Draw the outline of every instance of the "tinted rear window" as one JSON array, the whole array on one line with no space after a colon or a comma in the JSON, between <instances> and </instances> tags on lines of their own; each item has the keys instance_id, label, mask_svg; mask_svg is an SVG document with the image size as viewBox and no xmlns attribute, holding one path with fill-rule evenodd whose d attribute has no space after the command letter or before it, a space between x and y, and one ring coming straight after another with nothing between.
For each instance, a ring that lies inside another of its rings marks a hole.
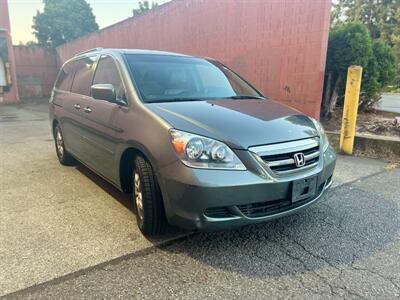
<instances>
[{"instance_id":1,"label":"tinted rear window","mask_svg":"<svg viewBox=\"0 0 400 300\"><path fill-rule=\"evenodd\" d=\"M55 84L55 88L65 91L70 91L73 78L75 71L75 61L71 61L71 62L66 63L60 71L57 80Z\"/></svg>"},{"instance_id":2,"label":"tinted rear window","mask_svg":"<svg viewBox=\"0 0 400 300\"><path fill-rule=\"evenodd\" d=\"M96 56L90 56L92 57L87 57L80 59L75 63L77 63L76 70L71 90L74 94L75 93L83 95L90 96L90 89L93 79Z\"/></svg>"}]
</instances>

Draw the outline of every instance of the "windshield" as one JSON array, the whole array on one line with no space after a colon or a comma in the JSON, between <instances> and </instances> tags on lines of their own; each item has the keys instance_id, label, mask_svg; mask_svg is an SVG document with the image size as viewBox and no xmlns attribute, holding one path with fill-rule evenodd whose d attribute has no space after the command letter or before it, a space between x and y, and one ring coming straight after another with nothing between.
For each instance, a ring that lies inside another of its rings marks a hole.
<instances>
[{"instance_id":1,"label":"windshield","mask_svg":"<svg viewBox=\"0 0 400 300\"><path fill-rule=\"evenodd\" d=\"M221 64L215 62L200 58L164 55L156 55L130 54L126 55L127 61L143 101L148 103L153 102L182 101L197 100L218 99L225 98L229 99L254 98L264 98L261 94L233 72Z\"/></svg>"}]
</instances>

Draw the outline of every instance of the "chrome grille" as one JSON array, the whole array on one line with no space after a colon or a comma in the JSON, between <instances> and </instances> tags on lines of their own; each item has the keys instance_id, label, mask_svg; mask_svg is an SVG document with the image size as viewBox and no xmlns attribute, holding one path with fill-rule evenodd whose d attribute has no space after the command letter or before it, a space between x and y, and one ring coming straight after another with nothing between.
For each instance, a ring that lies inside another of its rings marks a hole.
<instances>
[{"instance_id":1,"label":"chrome grille","mask_svg":"<svg viewBox=\"0 0 400 300\"><path fill-rule=\"evenodd\" d=\"M273 172L278 175L284 175L311 169L317 166L319 162L320 155L319 138L310 138L312 139L307 139L283 143L253 147L248 149L257 154L258 158ZM296 166L294 157L296 153L300 153L304 154L305 164L300 167Z\"/></svg>"}]
</instances>

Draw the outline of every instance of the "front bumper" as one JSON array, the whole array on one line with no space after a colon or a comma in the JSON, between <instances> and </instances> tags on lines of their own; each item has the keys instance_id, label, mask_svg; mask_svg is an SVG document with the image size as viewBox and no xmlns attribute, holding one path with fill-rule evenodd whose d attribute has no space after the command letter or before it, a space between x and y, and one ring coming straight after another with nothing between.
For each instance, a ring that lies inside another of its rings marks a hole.
<instances>
[{"instance_id":1,"label":"front bumper","mask_svg":"<svg viewBox=\"0 0 400 300\"><path fill-rule=\"evenodd\" d=\"M250 168L246 171L229 171L213 170L191 169L178 162L161 170L158 175L164 202L167 218L170 224L188 229L209 230L227 229L254 223L258 223L288 215L300 211L319 200L332 183L332 177L336 160L336 154L330 146L325 152L318 167L308 172L283 178L265 177ZM317 177L317 192L310 198L291 204L292 181L309 177ZM255 210L262 213L255 214L249 214L249 209Z\"/></svg>"}]
</instances>

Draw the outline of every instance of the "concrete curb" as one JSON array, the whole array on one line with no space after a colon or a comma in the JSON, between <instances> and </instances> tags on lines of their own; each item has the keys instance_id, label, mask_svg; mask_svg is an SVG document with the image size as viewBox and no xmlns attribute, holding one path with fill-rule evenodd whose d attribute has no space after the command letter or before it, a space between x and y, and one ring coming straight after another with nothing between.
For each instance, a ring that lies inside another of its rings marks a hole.
<instances>
[{"instance_id":1,"label":"concrete curb","mask_svg":"<svg viewBox=\"0 0 400 300\"><path fill-rule=\"evenodd\" d=\"M400 161L400 138L383 136L372 135L366 134L356 134L353 151L354 155L359 156L363 156L382 159L390 161ZM327 135L332 146L339 152L340 133L338 132L326 131Z\"/></svg>"}]
</instances>

